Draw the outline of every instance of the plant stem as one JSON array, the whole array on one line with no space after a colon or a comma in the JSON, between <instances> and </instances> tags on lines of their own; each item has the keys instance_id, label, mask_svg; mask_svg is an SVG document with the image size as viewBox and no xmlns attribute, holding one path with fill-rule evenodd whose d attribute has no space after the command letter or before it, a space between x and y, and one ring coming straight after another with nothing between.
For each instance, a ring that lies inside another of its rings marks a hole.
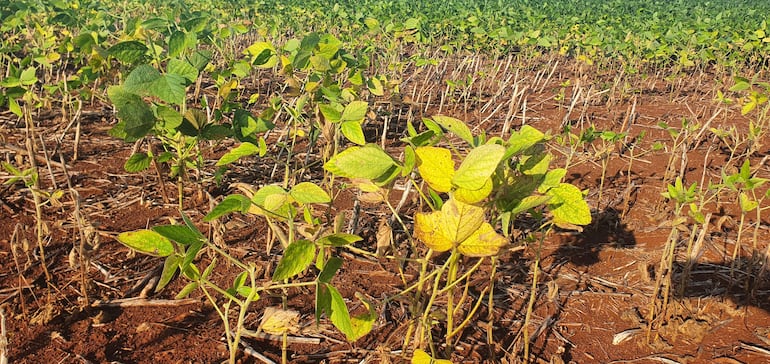
<instances>
[{"instance_id":1,"label":"plant stem","mask_svg":"<svg viewBox=\"0 0 770 364\"><path fill-rule=\"evenodd\" d=\"M543 242L545 238L545 232L540 238L538 242L538 246L535 253L535 260L533 264L533 276L530 290L531 290L523 327L524 339L524 360L527 362L530 356L529 351L530 340L528 328L533 311L534 304L537 297L537 285L539 277L539 266Z\"/></svg>"},{"instance_id":2,"label":"plant stem","mask_svg":"<svg viewBox=\"0 0 770 364\"><path fill-rule=\"evenodd\" d=\"M447 334L445 340L447 355L451 355L452 347L451 333L454 331L454 289L458 266L458 259L460 255L454 248L449 259L449 269L447 275L446 285L447 293L447 301L446 318Z\"/></svg>"}]
</instances>

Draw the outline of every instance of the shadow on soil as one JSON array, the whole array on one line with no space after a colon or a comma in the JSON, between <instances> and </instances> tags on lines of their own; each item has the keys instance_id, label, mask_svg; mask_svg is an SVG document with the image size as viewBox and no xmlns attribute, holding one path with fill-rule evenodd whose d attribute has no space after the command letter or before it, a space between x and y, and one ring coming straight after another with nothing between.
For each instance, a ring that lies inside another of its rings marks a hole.
<instances>
[{"instance_id":1,"label":"shadow on soil","mask_svg":"<svg viewBox=\"0 0 770 364\"><path fill-rule=\"evenodd\" d=\"M691 298L722 297L732 302L737 306L754 306L764 310L770 312L770 265L763 272L761 260L750 257L742 257L733 262L727 261L722 264L703 263L688 261L674 263L674 283L672 289L676 297Z\"/></svg>"},{"instance_id":2,"label":"shadow on soil","mask_svg":"<svg viewBox=\"0 0 770 364\"><path fill-rule=\"evenodd\" d=\"M678 261L674 263L672 293L674 299L699 298L709 297L731 302L737 307L753 306L770 313L770 264L763 270L761 257L742 257L735 261L726 261L720 264L704 263L692 261ZM613 209L594 215L594 223L584 229L584 231L564 239L553 255L556 262L549 273L556 276L565 264L570 263L576 266L589 266L601 262L600 253L605 249L631 249L637 245L633 232L621 221L619 213ZM544 337L538 339L537 335L531 335L531 342L540 341L542 346L536 345L534 352L539 358L546 354L546 344L553 339L554 333L553 324L558 322L561 311L557 307L557 311L543 321L536 334L545 331ZM570 360L570 343L560 338L558 342L562 350L561 359ZM654 282L658 268L657 261L650 261L647 269ZM544 295L548 292L544 289L538 292L539 297ZM615 292L615 287L603 287ZM567 296L562 304L571 298Z\"/></svg>"},{"instance_id":3,"label":"shadow on soil","mask_svg":"<svg viewBox=\"0 0 770 364\"><path fill-rule=\"evenodd\" d=\"M636 240L633 233L621 220L619 212L614 209L610 208L593 216L594 223L584 228L583 232L572 236L566 239L554 253L556 260L562 262L569 262L577 266L589 266L600 262L599 253L606 248L617 248L630 249L636 247Z\"/></svg>"}]
</instances>

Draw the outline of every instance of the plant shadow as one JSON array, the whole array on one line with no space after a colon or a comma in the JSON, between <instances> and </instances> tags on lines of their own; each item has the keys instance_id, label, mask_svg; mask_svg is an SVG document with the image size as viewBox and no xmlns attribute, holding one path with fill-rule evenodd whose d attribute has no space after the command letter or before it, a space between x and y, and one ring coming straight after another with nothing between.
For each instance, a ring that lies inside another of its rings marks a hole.
<instances>
[{"instance_id":1,"label":"plant shadow","mask_svg":"<svg viewBox=\"0 0 770 364\"><path fill-rule=\"evenodd\" d=\"M635 247L637 243L633 232L621 219L620 213L612 207L593 216L593 223L585 227L582 232L565 237L559 247L554 253L555 260L562 262L568 262L578 266L589 266L598 263L600 259L599 255L603 249L612 248L630 249Z\"/></svg>"},{"instance_id":2,"label":"plant shadow","mask_svg":"<svg viewBox=\"0 0 770 364\"><path fill-rule=\"evenodd\" d=\"M708 263L693 261L678 261L674 263L672 289L675 298L698 298L721 297L734 303L736 307L754 306L770 313L770 267L766 267L762 272L760 259L749 257L740 257L735 261L726 261L722 263Z\"/></svg>"}]
</instances>

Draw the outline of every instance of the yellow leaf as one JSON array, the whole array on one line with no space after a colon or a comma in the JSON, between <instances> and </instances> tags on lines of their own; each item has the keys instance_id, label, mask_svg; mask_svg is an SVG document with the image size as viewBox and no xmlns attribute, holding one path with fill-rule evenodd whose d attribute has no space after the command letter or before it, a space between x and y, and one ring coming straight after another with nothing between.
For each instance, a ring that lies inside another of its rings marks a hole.
<instances>
[{"instance_id":1,"label":"yellow leaf","mask_svg":"<svg viewBox=\"0 0 770 364\"><path fill-rule=\"evenodd\" d=\"M493 188L493 184L491 178L488 178L484 184L480 189L476 190L470 190L462 188L457 188L454 193L454 197L459 201L469 204L474 204L479 202L485 199L491 193Z\"/></svg>"},{"instance_id":2,"label":"yellow leaf","mask_svg":"<svg viewBox=\"0 0 770 364\"><path fill-rule=\"evenodd\" d=\"M422 241L430 248L438 252L446 251L456 246L470 237L481 227L484 222L484 210L480 207L464 203L451 198L443 206L441 211L430 213L417 213L415 216L415 236Z\"/></svg>"},{"instance_id":3,"label":"yellow leaf","mask_svg":"<svg viewBox=\"0 0 770 364\"><path fill-rule=\"evenodd\" d=\"M501 247L502 247L509 242L506 238L494 231L493 227L489 223L485 222L475 232L458 246L458 251L465 256L474 257L483 257L496 255Z\"/></svg>"},{"instance_id":4,"label":"yellow leaf","mask_svg":"<svg viewBox=\"0 0 770 364\"><path fill-rule=\"evenodd\" d=\"M443 219L441 226L441 233L450 241L455 245L465 240L470 236L481 226L484 221L484 210L480 207L468 204L456 200L451 197L443 206L441 212Z\"/></svg>"},{"instance_id":5,"label":"yellow leaf","mask_svg":"<svg viewBox=\"0 0 770 364\"><path fill-rule=\"evenodd\" d=\"M418 213L415 215L414 232L415 236L426 244L430 248L438 252L447 251L453 247L453 243L441 233L441 227L443 223L442 212L434 212L429 214L423 213Z\"/></svg>"},{"instance_id":6,"label":"yellow leaf","mask_svg":"<svg viewBox=\"0 0 770 364\"><path fill-rule=\"evenodd\" d=\"M420 349L415 349L411 362L411 364L452 364L451 360L441 359L434 359L428 354L424 351Z\"/></svg>"},{"instance_id":7,"label":"yellow leaf","mask_svg":"<svg viewBox=\"0 0 770 364\"><path fill-rule=\"evenodd\" d=\"M451 153L447 148L433 147L420 147L415 150L418 159L417 164L418 170L423 179L434 190L438 192L449 192L453 186L451 182L454 175L454 162L452 159Z\"/></svg>"},{"instance_id":8,"label":"yellow leaf","mask_svg":"<svg viewBox=\"0 0 770 364\"><path fill-rule=\"evenodd\" d=\"M286 310L279 308L269 307L265 309L260 326L263 332L273 335L281 335L285 333L297 333L299 330L299 319L300 315L299 312L292 310Z\"/></svg>"}]
</instances>

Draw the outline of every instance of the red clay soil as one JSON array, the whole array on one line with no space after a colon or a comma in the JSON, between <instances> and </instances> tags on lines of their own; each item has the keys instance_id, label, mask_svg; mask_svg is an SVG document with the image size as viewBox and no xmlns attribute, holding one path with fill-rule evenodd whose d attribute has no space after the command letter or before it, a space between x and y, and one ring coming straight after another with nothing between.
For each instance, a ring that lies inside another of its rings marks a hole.
<instances>
[{"instance_id":1,"label":"red clay soil","mask_svg":"<svg viewBox=\"0 0 770 364\"><path fill-rule=\"evenodd\" d=\"M460 118L489 135L500 134L507 116L515 128L525 123L557 135L568 124L576 134L594 124L596 129L628 132L628 142L644 133L640 141L610 152L600 201L599 187L602 177L601 140L579 147L571 159L567 181L589 191L587 198L594 211L594 222L581 233L555 230L544 239L536 299L527 332L533 363L755 363L770 362L770 275L760 275L752 258L751 236L758 222L758 249L763 252L769 240L770 215L749 216L739 259L731 261L740 217L733 198L728 195L709 205L711 219L700 256L691 261L684 252L689 235L683 231L674 269L674 286L667 319L648 334L648 315L663 248L670 233L673 205L660 197L671 177L683 171L686 182L719 182L723 167L729 174L743 162L706 128L687 141L685 161L662 122L679 129L684 118L701 126L746 129L747 121L736 105L720 106L713 101L715 76L683 74L669 82L659 75L629 76L617 83L612 75L594 76L577 66L558 66L549 79L538 76L552 64L520 68L526 104L515 101L510 85L498 94L492 79L467 93L458 92L442 101L443 86L427 88L430 71L401 85L405 97L376 102L377 118L369 121L369 130L378 143L383 115L401 115L390 120L387 141L397 147L407 119L440 113ZM227 360L223 324L199 290L190 299L155 307L172 299L187 282L177 277L162 292L155 294L148 279L158 275L163 259L133 254L113 238L118 233L181 220L175 204L175 184L153 172L130 174L122 168L133 147L106 134L115 119L110 110L93 104L83 118L78 159L73 161L73 137L70 131L50 166L40 163L40 181L46 191L64 190L60 203L44 207L44 256L53 279L47 286L36 238L34 205L31 194L19 183L6 187L0 196L0 306L6 317L9 361L13 363L213 363ZM333 282L357 313L354 296L358 292L377 304L379 316L371 333L351 345L325 318L316 327L312 289L287 290L289 307L301 313L299 337L316 340L289 344L288 357L291 363L403 363L411 356L401 351L410 316L407 298L388 299L404 288L396 261L344 252L345 264ZM495 279L494 322L488 323L489 307L485 302L453 350L453 362L513 363L523 361L524 325L538 240L527 240L529 222L524 219L516 224L523 228L509 251L501 253ZM219 244L236 258L257 263L267 281L281 251L277 246L266 252L267 229L263 219L235 214L213 227L200 218L238 182L259 186L272 182L273 161L255 159L238 162L218 185L212 180L213 162L232 145L225 142L209 148L203 174L185 190L185 211L207 235L223 237ZM24 125L3 111L1 128L3 159L16 165L24 161ZM374 252L378 222L391 216L383 206L361 203L360 221L355 231L365 238L355 247ZM38 132L50 154L66 123L56 115L38 117ZM770 178L768 159L770 140L762 138L748 158L757 177ZM281 359L280 341L244 338L250 349L278 363ZM263 296L246 316L249 328L257 329L264 308L281 304L281 297ZM331 209L351 213L357 193L344 190ZM489 267L484 267L471 278L476 296L489 285ZM570 147L550 141L555 166L565 166ZM238 270L220 262L212 280L230 283ZM74 250L86 237L90 264L82 268ZM420 206L410 199L401 211L406 221ZM244 363L263 362L243 349L237 361ZM117 305L114 300L147 297L137 305ZM407 264L403 276L414 281L417 267ZM495 97L504 105L495 115L496 103L484 109L484 103ZM77 206L67 186L67 177L81 200ZM395 231L395 249L402 250L403 234ZM665 175L670 156L676 173ZM681 285L684 269L691 271L685 287ZM437 324L433 335L443 339L443 328ZM205 252L199 258L202 266L212 258ZM170 199L164 202L161 183ZM316 272L308 272L305 278L312 280Z\"/></svg>"}]
</instances>

